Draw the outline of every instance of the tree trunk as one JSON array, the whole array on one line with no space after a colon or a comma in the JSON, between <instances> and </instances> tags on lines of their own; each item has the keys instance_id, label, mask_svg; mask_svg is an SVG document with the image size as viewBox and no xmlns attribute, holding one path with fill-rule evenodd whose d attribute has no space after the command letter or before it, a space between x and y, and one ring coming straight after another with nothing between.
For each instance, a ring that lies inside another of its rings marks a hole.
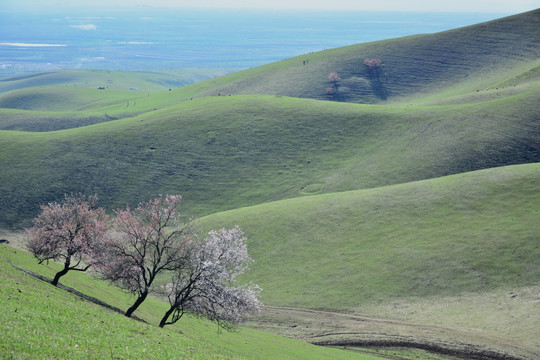
<instances>
[{"instance_id":1,"label":"tree trunk","mask_svg":"<svg viewBox=\"0 0 540 360\"><path fill-rule=\"evenodd\" d=\"M168 319L173 312L174 311L174 307L170 306L172 307L167 311L163 317L160 322L159 327L162 328L166 325Z\"/></svg>"},{"instance_id":2,"label":"tree trunk","mask_svg":"<svg viewBox=\"0 0 540 360\"><path fill-rule=\"evenodd\" d=\"M148 290L139 295L134 304L126 311L125 316L127 317L131 317L131 316L136 309L143 303L146 298L148 294Z\"/></svg>"},{"instance_id":3,"label":"tree trunk","mask_svg":"<svg viewBox=\"0 0 540 360\"><path fill-rule=\"evenodd\" d=\"M68 258L65 263L63 269L57 273L51 283L52 285L57 286L59 281L60 277L64 276L69 270L70 262L70 258Z\"/></svg>"}]
</instances>

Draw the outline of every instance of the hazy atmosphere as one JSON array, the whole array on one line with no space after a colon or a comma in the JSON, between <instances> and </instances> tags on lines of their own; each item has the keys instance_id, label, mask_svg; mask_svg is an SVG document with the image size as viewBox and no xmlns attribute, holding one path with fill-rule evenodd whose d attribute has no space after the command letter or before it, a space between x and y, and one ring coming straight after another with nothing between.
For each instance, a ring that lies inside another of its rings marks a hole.
<instances>
[{"instance_id":1,"label":"hazy atmosphere","mask_svg":"<svg viewBox=\"0 0 540 360\"><path fill-rule=\"evenodd\" d=\"M443 2L452 6L433 6L434 2L407 2L407 12L399 12L402 2L368 2L336 1L328 8L328 2L304 1L276 1L272 2L230 1L111 1L76 2L72 1L16 1L8 0L0 10L0 76L4 77L24 72L58 69L144 70L174 70L190 68L217 69L203 76L215 75L261 65L299 55L359 43L442 31L491 20L501 16L510 15L531 4L527 2L472 1L468 2Z\"/></svg>"},{"instance_id":2,"label":"hazy atmosphere","mask_svg":"<svg viewBox=\"0 0 540 360\"><path fill-rule=\"evenodd\" d=\"M319 0L285 0L263 1L239 0L199 0L195 1L187 0L95 0L90 3L86 1L52 0L43 1L37 0L24 0L20 1L8 0L2 3L4 8L26 8L30 9L43 8L50 10L54 8L85 7L133 7L137 6L160 7L175 7L180 8L184 7L207 8L234 8L299 9L351 10L368 11L399 11L416 12L420 11L439 12L484 12L513 13L531 10L538 6L538 2L534 0L514 0L510 1L498 0L468 0L445 1L413 0L407 1L396 0L378 1L337 0L333 1Z\"/></svg>"}]
</instances>

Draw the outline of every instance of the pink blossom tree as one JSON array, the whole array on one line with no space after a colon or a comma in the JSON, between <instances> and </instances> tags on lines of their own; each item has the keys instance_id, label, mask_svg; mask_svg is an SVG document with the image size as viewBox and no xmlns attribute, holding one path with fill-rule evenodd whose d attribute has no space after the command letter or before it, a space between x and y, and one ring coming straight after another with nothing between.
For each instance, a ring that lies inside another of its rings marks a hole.
<instances>
[{"instance_id":1,"label":"pink blossom tree","mask_svg":"<svg viewBox=\"0 0 540 360\"><path fill-rule=\"evenodd\" d=\"M26 247L41 263L48 260L61 261L64 265L63 269L57 273L52 281L52 285L57 285L60 278L70 271L85 271L94 264L95 257L102 245L107 226L107 216L104 209L97 207L97 195L87 197L83 195L65 195L64 200L60 203L53 202L46 205L41 205L42 212L34 221L33 227L26 229Z\"/></svg>"},{"instance_id":2,"label":"pink blossom tree","mask_svg":"<svg viewBox=\"0 0 540 360\"><path fill-rule=\"evenodd\" d=\"M258 299L260 288L253 284L243 286L236 284L236 277L246 271L251 260L247 252L246 238L238 226L230 230L222 229L218 231L211 231L203 241L192 241L186 254L186 261L173 272L172 281L165 289L165 294L168 298L170 307L161 320L159 327L175 323L187 312L210 319L225 329L233 329L235 325L245 320L247 314L260 310L261 305Z\"/></svg>"},{"instance_id":3,"label":"pink blossom tree","mask_svg":"<svg viewBox=\"0 0 540 360\"><path fill-rule=\"evenodd\" d=\"M364 64L368 72L370 79L372 88L375 94L382 99L387 100L388 92L382 80L381 79L382 63L381 59L377 58L370 58L364 60Z\"/></svg>"},{"instance_id":4,"label":"pink blossom tree","mask_svg":"<svg viewBox=\"0 0 540 360\"><path fill-rule=\"evenodd\" d=\"M125 315L130 318L133 313L144 301L152 290L153 284L158 274L164 271L172 271L182 264L184 259L186 246L194 235L191 227L181 222L178 207L181 201L181 195L169 195L165 197L161 196L146 203L141 203L133 212L129 207L116 211L114 233L107 239L106 250L99 263L99 269L105 279L120 286L137 297L133 305L126 311Z\"/></svg>"},{"instance_id":5,"label":"pink blossom tree","mask_svg":"<svg viewBox=\"0 0 540 360\"><path fill-rule=\"evenodd\" d=\"M325 90L327 95L331 95L335 98L339 97L338 93L338 89L339 83L341 80L341 78L337 72L330 72L328 76L329 81L333 84L333 87L329 87Z\"/></svg>"},{"instance_id":6,"label":"pink blossom tree","mask_svg":"<svg viewBox=\"0 0 540 360\"><path fill-rule=\"evenodd\" d=\"M330 82L334 83L335 84L340 81L341 81L341 79L337 72L331 72L328 77Z\"/></svg>"},{"instance_id":7,"label":"pink blossom tree","mask_svg":"<svg viewBox=\"0 0 540 360\"><path fill-rule=\"evenodd\" d=\"M364 61L364 65L368 67L369 69L374 70L380 68L382 62L381 59L376 58L372 58L370 59L365 59Z\"/></svg>"},{"instance_id":8,"label":"pink blossom tree","mask_svg":"<svg viewBox=\"0 0 540 360\"><path fill-rule=\"evenodd\" d=\"M366 59L364 60L364 64L368 70L369 74L372 79L379 79L381 68L382 63L381 59L377 58L369 58L371 59Z\"/></svg>"}]
</instances>

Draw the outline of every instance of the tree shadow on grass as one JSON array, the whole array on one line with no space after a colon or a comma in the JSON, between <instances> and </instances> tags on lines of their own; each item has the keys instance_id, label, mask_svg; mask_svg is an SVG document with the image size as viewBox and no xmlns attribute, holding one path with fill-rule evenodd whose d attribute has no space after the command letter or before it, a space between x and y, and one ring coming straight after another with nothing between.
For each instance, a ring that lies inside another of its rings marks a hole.
<instances>
[{"instance_id":1,"label":"tree shadow on grass","mask_svg":"<svg viewBox=\"0 0 540 360\"><path fill-rule=\"evenodd\" d=\"M388 96L388 92L381 79L381 75L383 71L382 67L382 63L381 59L377 58L372 58L370 59L365 59L364 64L367 71L368 77L370 80L371 88L375 95L382 100L387 100Z\"/></svg>"},{"instance_id":2,"label":"tree shadow on grass","mask_svg":"<svg viewBox=\"0 0 540 360\"><path fill-rule=\"evenodd\" d=\"M382 100L386 101L388 97L388 92L379 77L378 76L370 81L372 90L377 97Z\"/></svg>"},{"instance_id":3,"label":"tree shadow on grass","mask_svg":"<svg viewBox=\"0 0 540 360\"><path fill-rule=\"evenodd\" d=\"M98 299L91 296L87 295L72 288L58 283L57 287L69 292L82 298L86 300L120 314L125 315L125 311L118 308L110 305ZM52 284L52 280L46 277L33 272L18 266L10 262L9 263L11 266L20 271L34 277L50 284ZM132 314L131 318L144 323L148 323L146 321Z\"/></svg>"}]
</instances>

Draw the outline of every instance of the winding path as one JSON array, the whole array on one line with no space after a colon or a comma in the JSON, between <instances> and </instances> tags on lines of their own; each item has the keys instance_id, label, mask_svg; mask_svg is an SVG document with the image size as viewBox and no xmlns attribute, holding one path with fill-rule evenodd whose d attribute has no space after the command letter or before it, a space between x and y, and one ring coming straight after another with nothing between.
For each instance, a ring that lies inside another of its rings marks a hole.
<instances>
[{"instance_id":1,"label":"winding path","mask_svg":"<svg viewBox=\"0 0 540 360\"><path fill-rule=\"evenodd\" d=\"M540 354L534 349L529 349L504 339L483 337L470 330L411 323L404 321L376 318L366 316L298 308L266 306L263 313L250 324L250 326L289 337L304 340L311 343L324 346L358 348L383 347L406 347L426 350L432 352L466 359L491 360L519 360L540 358Z\"/></svg>"}]
</instances>

